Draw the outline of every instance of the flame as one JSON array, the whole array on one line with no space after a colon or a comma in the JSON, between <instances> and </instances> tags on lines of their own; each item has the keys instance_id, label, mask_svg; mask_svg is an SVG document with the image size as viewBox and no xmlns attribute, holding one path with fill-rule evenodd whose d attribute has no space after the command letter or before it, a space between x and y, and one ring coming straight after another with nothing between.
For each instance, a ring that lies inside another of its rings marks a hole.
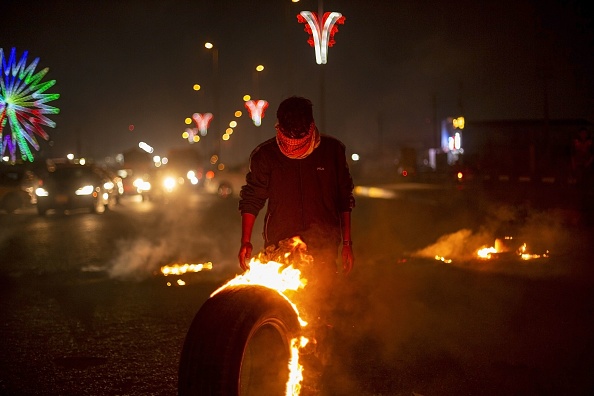
<instances>
[{"instance_id":1,"label":"flame","mask_svg":"<svg viewBox=\"0 0 594 396\"><path fill-rule=\"evenodd\" d=\"M188 272L199 272L203 270L208 270L212 269L212 262L205 262L207 263L195 264L174 264L160 267L161 272L164 276L173 275L182 275Z\"/></svg>"},{"instance_id":2,"label":"flame","mask_svg":"<svg viewBox=\"0 0 594 396\"><path fill-rule=\"evenodd\" d=\"M545 253L541 254L536 254L526 253L527 247L525 242L519 249L518 252L522 260L529 260L544 257L544 258L549 257L549 253L548 249Z\"/></svg>"},{"instance_id":3,"label":"flame","mask_svg":"<svg viewBox=\"0 0 594 396\"><path fill-rule=\"evenodd\" d=\"M266 263L262 263L258 259L252 258L249 264L249 269L243 274L237 276L211 294L211 297L227 287L241 285L261 285L275 290L284 296L284 292L291 290L295 291L305 286L307 281L300 279L301 272L291 265L285 268L281 271L283 264L274 261L270 261Z\"/></svg>"},{"instance_id":4,"label":"flame","mask_svg":"<svg viewBox=\"0 0 594 396\"><path fill-rule=\"evenodd\" d=\"M482 259L492 259L492 254L509 252L510 251L502 240L496 238L494 247L483 247L477 251L477 256ZM523 260L528 260L540 258L544 258L549 257L549 253L548 249L544 254L537 254L527 253L527 244L523 243L517 250L516 248L515 254ZM511 240L514 238L507 236L503 239L507 240Z\"/></svg>"},{"instance_id":5,"label":"flame","mask_svg":"<svg viewBox=\"0 0 594 396\"><path fill-rule=\"evenodd\" d=\"M435 260L444 262L445 263L451 263L452 261L453 260L437 255L435 256Z\"/></svg>"},{"instance_id":6,"label":"flame","mask_svg":"<svg viewBox=\"0 0 594 396\"><path fill-rule=\"evenodd\" d=\"M297 338L293 338L290 343L291 347L291 355L289 363L289 379L287 383L286 391L285 396L296 396L300 394L301 386L301 382L303 379L303 366L299 362L299 350L307 345L309 341L306 337L301 337Z\"/></svg>"},{"instance_id":7,"label":"flame","mask_svg":"<svg viewBox=\"0 0 594 396\"><path fill-rule=\"evenodd\" d=\"M232 279L211 294L211 297L228 287L240 285L256 285L263 286L275 291L289 303L295 312L302 328L307 326L307 322L301 318L298 308L290 299L286 292L296 292L304 288L307 284L307 280L301 277L301 271L293 266L292 262L298 265L310 262L312 258L306 252L306 244L297 237L280 242L280 248L276 250L269 249L250 260L248 270ZM289 376L286 386L286 396L299 396L303 377L303 367L299 362L299 351L308 344L309 339L303 336L292 339L290 343Z\"/></svg>"},{"instance_id":8,"label":"flame","mask_svg":"<svg viewBox=\"0 0 594 396\"><path fill-rule=\"evenodd\" d=\"M477 251L477 255L479 258L486 259L490 259L492 254L494 253L498 253L497 249L494 247L486 247L482 248Z\"/></svg>"}]
</instances>

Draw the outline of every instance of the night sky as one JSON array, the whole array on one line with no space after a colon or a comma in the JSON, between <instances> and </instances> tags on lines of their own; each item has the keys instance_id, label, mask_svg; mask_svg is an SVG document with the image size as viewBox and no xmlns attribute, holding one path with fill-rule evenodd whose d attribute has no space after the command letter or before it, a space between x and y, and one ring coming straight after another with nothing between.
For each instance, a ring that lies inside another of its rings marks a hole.
<instances>
[{"instance_id":1,"label":"night sky","mask_svg":"<svg viewBox=\"0 0 594 396\"><path fill-rule=\"evenodd\" d=\"M129 0L112 1L2 0L0 7L0 46L6 53L16 46L18 56L29 50L28 63L39 57L39 67L50 69L43 81L55 79L57 84L48 91L62 96L51 104L60 108L60 114L49 117L58 123L55 129L46 128L54 145L41 144L49 156L64 156L68 151L95 158L115 155L144 141L155 147L156 154L167 155L168 149L190 145L180 136L186 127L184 119L194 113L214 112L213 56L202 44L211 40L219 50L220 102L219 133L214 120L207 137L196 145L212 148L237 109L245 111L229 141L222 143L221 159L230 164L244 163L254 145L274 134L275 110L282 99L293 94L312 99L319 128L343 140L350 152L359 152L363 158L375 155L380 145L389 151L403 145L436 147L435 121L448 116L465 116L468 121L544 118L546 95L550 119L584 119L594 121L594 32L591 12L585 13L587 1L523 0L471 1L323 0L323 11L339 11L347 18L335 36L336 45L329 50L328 65L316 65L314 51L307 43L307 35L295 17L300 10L318 11L319 0L303 0L295 4L288 0L235 1ZM253 126L242 103L243 94L256 96L271 102L260 128ZM255 67L262 63L266 69L256 76ZM197 93L191 87L197 82L204 88Z\"/></svg>"}]
</instances>

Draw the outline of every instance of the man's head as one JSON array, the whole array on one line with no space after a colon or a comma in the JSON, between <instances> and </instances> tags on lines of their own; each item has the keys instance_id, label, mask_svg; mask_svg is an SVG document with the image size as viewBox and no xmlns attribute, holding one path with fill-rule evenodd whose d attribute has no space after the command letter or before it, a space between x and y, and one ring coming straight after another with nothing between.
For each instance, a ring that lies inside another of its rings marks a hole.
<instances>
[{"instance_id":1,"label":"man's head","mask_svg":"<svg viewBox=\"0 0 594 396\"><path fill-rule=\"evenodd\" d=\"M311 101L302 97L293 96L282 101L277 110L277 117L279 130L285 135L290 138L295 139L301 138L307 134L310 128L310 126L314 121Z\"/></svg>"}]
</instances>

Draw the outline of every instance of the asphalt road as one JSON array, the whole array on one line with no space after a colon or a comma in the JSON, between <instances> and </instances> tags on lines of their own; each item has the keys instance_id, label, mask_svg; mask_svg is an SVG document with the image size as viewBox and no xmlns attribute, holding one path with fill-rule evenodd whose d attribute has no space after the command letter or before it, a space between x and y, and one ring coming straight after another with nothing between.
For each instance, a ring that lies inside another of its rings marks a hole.
<instances>
[{"instance_id":1,"label":"asphalt road","mask_svg":"<svg viewBox=\"0 0 594 396\"><path fill-rule=\"evenodd\" d=\"M581 197L560 200L561 192L547 195L530 188L523 192L509 187L493 189L425 186L398 184L385 187L390 199L359 196L353 216L356 268L348 278L342 278L336 293L335 357L321 384L325 395L504 395L517 394L560 395L590 395L594 389L593 282L590 214ZM1 300L0 387L1 395L175 395L179 354L191 319L212 291L238 272L235 258L240 225L236 197L223 200L210 195L193 194L190 198L164 205L130 199L102 216L79 212L38 217L32 207L11 215L0 213L0 296ZM473 253L505 233L524 243L535 252L549 251L549 257L522 262L514 255L500 255L498 259L478 260ZM176 277L164 277L158 272L161 264L213 262L213 270Z\"/></svg>"}]
</instances>

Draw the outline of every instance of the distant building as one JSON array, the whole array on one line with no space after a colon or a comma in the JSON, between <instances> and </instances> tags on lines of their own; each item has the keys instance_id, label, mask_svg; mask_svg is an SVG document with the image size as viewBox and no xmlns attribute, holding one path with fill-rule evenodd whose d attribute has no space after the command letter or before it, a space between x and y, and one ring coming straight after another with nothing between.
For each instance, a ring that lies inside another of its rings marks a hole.
<instances>
[{"instance_id":1,"label":"distant building","mask_svg":"<svg viewBox=\"0 0 594 396\"><path fill-rule=\"evenodd\" d=\"M582 119L567 119L565 120L505 120L481 121L467 121L461 136L461 145L462 153L460 160L462 166L473 169L476 174L489 175L497 175L506 174L511 177L530 176L565 177L569 174L570 164L571 142L581 128L592 129L592 123Z\"/></svg>"}]
</instances>

